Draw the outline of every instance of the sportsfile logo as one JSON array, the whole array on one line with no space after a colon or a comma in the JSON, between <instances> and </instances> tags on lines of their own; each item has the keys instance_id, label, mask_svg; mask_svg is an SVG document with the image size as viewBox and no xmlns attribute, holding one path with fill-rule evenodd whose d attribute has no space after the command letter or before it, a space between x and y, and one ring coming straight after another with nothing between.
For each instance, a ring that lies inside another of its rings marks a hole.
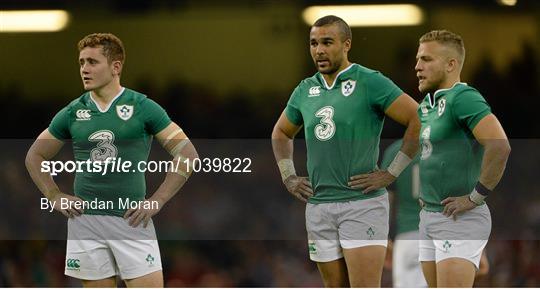
<instances>
[{"instance_id":1,"label":"sportsfile logo","mask_svg":"<svg viewBox=\"0 0 540 289\"><path fill-rule=\"evenodd\" d=\"M74 270L78 271L80 270L80 266L79 264L80 260L78 259L67 259L66 264L66 269L69 270Z\"/></svg>"},{"instance_id":2,"label":"sportsfile logo","mask_svg":"<svg viewBox=\"0 0 540 289\"><path fill-rule=\"evenodd\" d=\"M314 87L310 87L308 97L315 97L320 95L320 86L312 86Z\"/></svg>"},{"instance_id":3,"label":"sportsfile logo","mask_svg":"<svg viewBox=\"0 0 540 289\"><path fill-rule=\"evenodd\" d=\"M76 120L79 121L83 121L90 120L91 118L90 110L84 109L80 109L76 111Z\"/></svg>"}]
</instances>

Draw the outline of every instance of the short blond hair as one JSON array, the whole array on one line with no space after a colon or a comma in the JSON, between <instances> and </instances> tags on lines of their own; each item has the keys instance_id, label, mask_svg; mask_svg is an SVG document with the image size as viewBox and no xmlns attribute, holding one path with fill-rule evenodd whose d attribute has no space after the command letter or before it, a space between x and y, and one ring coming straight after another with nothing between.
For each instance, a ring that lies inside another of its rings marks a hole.
<instances>
[{"instance_id":1,"label":"short blond hair","mask_svg":"<svg viewBox=\"0 0 540 289\"><path fill-rule=\"evenodd\" d=\"M100 46L102 47L103 55L107 58L109 63L112 63L112 61L119 61L124 64L125 56L125 50L122 41L118 37L111 33L94 33L86 36L78 42L78 48L79 52L85 48L90 47L94 48Z\"/></svg>"},{"instance_id":2,"label":"short blond hair","mask_svg":"<svg viewBox=\"0 0 540 289\"><path fill-rule=\"evenodd\" d=\"M419 39L419 43L429 42L431 41L435 41L447 47L449 47L456 51L459 57L459 60L462 66L465 58L465 49L463 40L461 36L457 34L447 30L434 30L425 34Z\"/></svg>"}]
</instances>

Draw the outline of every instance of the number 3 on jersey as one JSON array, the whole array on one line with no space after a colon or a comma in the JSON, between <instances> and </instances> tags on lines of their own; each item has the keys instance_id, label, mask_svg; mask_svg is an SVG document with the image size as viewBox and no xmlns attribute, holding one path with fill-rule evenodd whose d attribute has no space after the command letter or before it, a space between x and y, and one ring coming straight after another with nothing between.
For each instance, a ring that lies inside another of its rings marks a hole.
<instances>
[{"instance_id":1,"label":"number 3 on jersey","mask_svg":"<svg viewBox=\"0 0 540 289\"><path fill-rule=\"evenodd\" d=\"M115 138L113 132L108 130L101 130L95 132L89 136L88 140L94 142L98 142L97 146L91 150L90 155L90 159L93 161L104 161L108 158L115 158L118 153L117 147L113 144Z\"/></svg>"},{"instance_id":2,"label":"number 3 on jersey","mask_svg":"<svg viewBox=\"0 0 540 289\"><path fill-rule=\"evenodd\" d=\"M317 111L315 114L316 117L321 118L320 123L315 126L314 131L315 135L318 139L322 141L326 141L332 138L335 133L336 127L333 121L334 112L334 108L331 106L325 106Z\"/></svg>"},{"instance_id":3,"label":"number 3 on jersey","mask_svg":"<svg viewBox=\"0 0 540 289\"><path fill-rule=\"evenodd\" d=\"M430 157L432 153L433 149L433 148L432 144L430 140L431 128L430 126L427 126L423 131L421 134L422 143L421 144L421 160L424 160Z\"/></svg>"}]
</instances>

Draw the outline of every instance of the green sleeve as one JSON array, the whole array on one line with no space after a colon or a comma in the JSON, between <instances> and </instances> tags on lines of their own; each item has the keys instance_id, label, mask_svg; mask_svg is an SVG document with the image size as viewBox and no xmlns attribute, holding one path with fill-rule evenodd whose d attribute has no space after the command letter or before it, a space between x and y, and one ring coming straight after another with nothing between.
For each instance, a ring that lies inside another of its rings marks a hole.
<instances>
[{"instance_id":1,"label":"green sleeve","mask_svg":"<svg viewBox=\"0 0 540 289\"><path fill-rule=\"evenodd\" d=\"M474 90L466 90L456 95L456 97L453 103L453 114L457 121L461 126L469 128L470 131L472 131L479 121L491 113L491 110L485 99L483 98L481 94Z\"/></svg>"},{"instance_id":2,"label":"green sleeve","mask_svg":"<svg viewBox=\"0 0 540 289\"><path fill-rule=\"evenodd\" d=\"M387 148L384 152L383 157L381 164L381 169L386 170L397 154L400 149L402 144L402 140L398 140L394 142L389 146Z\"/></svg>"},{"instance_id":3,"label":"green sleeve","mask_svg":"<svg viewBox=\"0 0 540 289\"><path fill-rule=\"evenodd\" d=\"M145 122L145 129L149 134L154 135L158 133L165 128L172 122L165 110L158 104L154 101L146 97L142 102L141 106L143 114L143 118Z\"/></svg>"},{"instance_id":4,"label":"green sleeve","mask_svg":"<svg viewBox=\"0 0 540 289\"><path fill-rule=\"evenodd\" d=\"M69 139L71 138L69 127L69 119L70 111L69 107L65 107L55 115L48 128L48 131L56 138L60 140Z\"/></svg>"},{"instance_id":5,"label":"green sleeve","mask_svg":"<svg viewBox=\"0 0 540 289\"><path fill-rule=\"evenodd\" d=\"M299 99L301 94L300 93L301 89L300 88L301 84L299 84L292 93L290 98L285 109L285 113L288 119L294 124L298 126L302 125L303 124L303 120L299 107Z\"/></svg>"},{"instance_id":6,"label":"green sleeve","mask_svg":"<svg viewBox=\"0 0 540 289\"><path fill-rule=\"evenodd\" d=\"M377 111L384 115L385 110L404 92L388 78L379 72L374 72L376 73L371 74L367 82L367 91L370 102L372 106Z\"/></svg>"}]
</instances>

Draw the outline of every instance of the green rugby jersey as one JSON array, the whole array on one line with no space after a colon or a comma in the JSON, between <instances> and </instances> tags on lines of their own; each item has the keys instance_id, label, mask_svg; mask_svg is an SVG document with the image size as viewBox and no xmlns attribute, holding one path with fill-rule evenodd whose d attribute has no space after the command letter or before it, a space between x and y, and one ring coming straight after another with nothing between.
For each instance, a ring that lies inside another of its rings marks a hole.
<instances>
[{"instance_id":1,"label":"green rugby jersey","mask_svg":"<svg viewBox=\"0 0 540 289\"><path fill-rule=\"evenodd\" d=\"M112 201L115 207L102 210L98 209L94 210L90 209L85 210L85 214L110 215L123 216L125 211L119 208L119 198L139 201L144 200L146 193L146 185L144 173L137 168L138 161L147 161L153 136L168 126L171 121L164 109L144 95L132 90L124 89L114 98L107 111L101 111L91 97L88 91L65 107L54 117L48 129L53 136L61 140L71 140L76 161L103 161L109 157L132 162L130 172L110 172L110 167L108 173L96 172L89 172L84 166L84 172L75 172L74 191L75 195L86 201Z\"/></svg>"},{"instance_id":2,"label":"green rugby jersey","mask_svg":"<svg viewBox=\"0 0 540 289\"><path fill-rule=\"evenodd\" d=\"M403 93L394 83L379 72L366 68L357 64L352 64L337 75L333 85L328 86L320 73L301 81L292 94L285 110L287 118L296 125L303 125L307 150L307 165L309 177L314 191L314 196L308 199L310 203L338 202L372 198L384 194L386 190L380 189L364 196L359 189L355 190L350 188L347 184L351 176L370 172L376 169L379 153L379 142L385 116L384 112L396 98Z\"/></svg>"},{"instance_id":3,"label":"green rugby jersey","mask_svg":"<svg viewBox=\"0 0 540 289\"><path fill-rule=\"evenodd\" d=\"M399 176L393 184L395 190L394 202L397 206L396 223L396 234L399 234L411 231L418 231L420 218L419 215L421 208L418 202L420 187L419 165L418 162L419 156L418 154L409 165ZM400 149L402 144L402 140L397 140L386 149L383 156L381 167L386 170Z\"/></svg>"},{"instance_id":4,"label":"green rugby jersey","mask_svg":"<svg viewBox=\"0 0 540 289\"><path fill-rule=\"evenodd\" d=\"M456 83L452 88L437 90L432 97L429 93L419 106L418 113L421 121L420 142L422 146L420 160L420 178L421 186L420 197L424 204L424 210L441 212L445 208L439 203L446 198L467 195L473 190L478 181L480 173L483 154L483 147L476 141L472 132L480 120L491 113L490 107L480 93L475 89L463 83Z\"/></svg>"}]
</instances>

